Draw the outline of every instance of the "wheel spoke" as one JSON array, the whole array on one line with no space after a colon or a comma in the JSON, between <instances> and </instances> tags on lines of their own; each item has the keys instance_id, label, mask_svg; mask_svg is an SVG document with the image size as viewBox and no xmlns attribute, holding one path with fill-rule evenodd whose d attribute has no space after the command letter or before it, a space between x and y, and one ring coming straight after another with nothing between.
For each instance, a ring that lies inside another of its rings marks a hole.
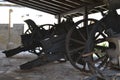
<instances>
[{"instance_id":1,"label":"wheel spoke","mask_svg":"<svg viewBox=\"0 0 120 80\"><path fill-rule=\"evenodd\" d=\"M83 64L83 70L85 71L86 64L87 63Z\"/></svg>"},{"instance_id":2,"label":"wheel spoke","mask_svg":"<svg viewBox=\"0 0 120 80\"><path fill-rule=\"evenodd\" d=\"M82 59L81 55L79 55L76 60L76 62L79 62L80 59ZM85 65L84 64L84 66L85 66Z\"/></svg>"},{"instance_id":3,"label":"wheel spoke","mask_svg":"<svg viewBox=\"0 0 120 80\"><path fill-rule=\"evenodd\" d=\"M100 55L97 53L94 54L99 58L100 58Z\"/></svg>"},{"instance_id":4,"label":"wheel spoke","mask_svg":"<svg viewBox=\"0 0 120 80\"><path fill-rule=\"evenodd\" d=\"M95 41L95 44L97 44L107 41L103 38L101 39L99 39Z\"/></svg>"},{"instance_id":5,"label":"wheel spoke","mask_svg":"<svg viewBox=\"0 0 120 80\"><path fill-rule=\"evenodd\" d=\"M71 53L77 52L85 48L84 46L82 47L81 47L74 49L68 52Z\"/></svg>"},{"instance_id":6,"label":"wheel spoke","mask_svg":"<svg viewBox=\"0 0 120 80\"><path fill-rule=\"evenodd\" d=\"M95 41L100 35L100 33L95 36Z\"/></svg>"},{"instance_id":7,"label":"wheel spoke","mask_svg":"<svg viewBox=\"0 0 120 80\"><path fill-rule=\"evenodd\" d=\"M77 29L78 32L84 41L86 41L85 35L84 37L83 34Z\"/></svg>"},{"instance_id":8,"label":"wheel spoke","mask_svg":"<svg viewBox=\"0 0 120 80\"><path fill-rule=\"evenodd\" d=\"M99 68L100 68L106 64L108 63L106 63L108 59L107 56L105 56L102 62L99 66Z\"/></svg>"},{"instance_id":9,"label":"wheel spoke","mask_svg":"<svg viewBox=\"0 0 120 80\"><path fill-rule=\"evenodd\" d=\"M71 38L70 40L79 44L83 44L84 46L85 43L79 40Z\"/></svg>"},{"instance_id":10,"label":"wheel spoke","mask_svg":"<svg viewBox=\"0 0 120 80\"><path fill-rule=\"evenodd\" d=\"M99 33L104 37L102 38L106 38L106 35L101 32Z\"/></svg>"},{"instance_id":11,"label":"wheel spoke","mask_svg":"<svg viewBox=\"0 0 120 80\"><path fill-rule=\"evenodd\" d=\"M104 61L102 60L106 57L105 56L101 56L103 57L100 57L92 62L96 63L100 61Z\"/></svg>"}]
</instances>

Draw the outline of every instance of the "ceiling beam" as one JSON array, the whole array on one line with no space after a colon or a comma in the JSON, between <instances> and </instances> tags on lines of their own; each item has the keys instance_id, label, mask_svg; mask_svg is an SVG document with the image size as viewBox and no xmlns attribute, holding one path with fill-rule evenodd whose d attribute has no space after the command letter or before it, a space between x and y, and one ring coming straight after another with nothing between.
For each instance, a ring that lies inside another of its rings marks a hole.
<instances>
[{"instance_id":1,"label":"ceiling beam","mask_svg":"<svg viewBox=\"0 0 120 80\"><path fill-rule=\"evenodd\" d=\"M38 0L29 0L30 3L35 3L37 5L48 8L53 9L57 11L61 11L60 12L64 11L64 9L59 8L55 6L49 4L49 5L42 2Z\"/></svg>"},{"instance_id":2,"label":"ceiling beam","mask_svg":"<svg viewBox=\"0 0 120 80\"><path fill-rule=\"evenodd\" d=\"M49 7L38 4L31 2L27 0L19 0L19 2L24 3L25 3L31 6L35 6L43 9L50 10L54 12L60 13L62 11L54 9Z\"/></svg>"},{"instance_id":3,"label":"ceiling beam","mask_svg":"<svg viewBox=\"0 0 120 80\"><path fill-rule=\"evenodd\" d=\"M87 3L91 4L96 2L96 1L100 2L97 0L79 0L85 3Z\"/></svg>"},{"instance_id":4,"label":"ceiling beam","mask_svg":"<svg viewBox=\"0 0 120 80\"><path fill-rule=\"evenodd\" d=\"M83 4L79 2L79 3L75 1L77 0L72 1L74 0L66 0L66 1L74 4L80 6L78 5Z\"/></svg>"},{"instance_id":5,"label":"ceiling beam","mask_svg":"<svg viewBox=\"0 0 120 80\"><path fill-rule=\"evenodd\" d=\"M70 8L59 4L55 3L50 0L35 0L33 1L37 1L45 5L49 5L60 9L66 10L70 10Z\"/></svg>"},{"instance_id":6,"label":"ceiling beam","mask_svg":"<svg viewBox=\"0 0 120 80\"><path fill-rule=\"evenodd\" d=\"M39 7L33 6L29 4L23 3L13 0L7 0L10 2L21 5L27 7L41 11L51 14L55 15L59 13L46 9L43 9Z\"/></svg>"},{"instance_id":7,"label":"ceiling beam","mask_svg":"<svg viewBox=\"0 0 120 80\"><path fill-rule=\"evenodd\" d=\"M59 15L56 15L56 18L58 18L58 16L64 17L65 16L74 14L79 13L84 15L85 13L85 6L79 8L66 12ZM88 10L90 10L97 6L104 5L101 3L97 3L95 4L91 4L87 5Z\"/></svg>"},{"instance_id":8,"label":"ceiling beam","mask_svg":"<svg viewBox=\"0 0 120 80\"><path fill-rule=\"evenodd\" d=\"M73 8L77 7L76 6L76 5L73 4L66 1L67 0L62 1L64 0L51 0L53 1L60 4Z\"/></svg>"}]
</instances>

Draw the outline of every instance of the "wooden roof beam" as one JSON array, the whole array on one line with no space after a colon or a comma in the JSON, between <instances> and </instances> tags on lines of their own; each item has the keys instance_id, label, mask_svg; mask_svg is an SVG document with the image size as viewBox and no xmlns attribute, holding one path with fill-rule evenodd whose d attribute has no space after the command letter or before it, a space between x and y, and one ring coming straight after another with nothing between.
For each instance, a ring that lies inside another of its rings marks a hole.
<instances>
[{"instance_id":1,"label":"wooden roof beam","mask_svg":"<svg viewBox=\"0 0 120 80\"><path fill-rule=\"evenodd\" d=\"M88 4L94 3L98 0L79 0L85 3L90 3Z\"/></svg>"},{"instance_id":2,"label":"wooden roof beam","mask_svg":"<svg viewBox=\"0 0 120 80\"><path fill-rule=\"evenodd\" d=\"M59 13L46 9L41 9L40 7L32 6L28 4L24 3L21 3L17 1L11 0L7 0L10 2L21 5L27 7L41 11L51 14L56 15Z\"/></svg>"},{"instance_id":3,"label":"wooden roof beam","mask_svg":"<svg viewBox=\"0 0 120 80\"><path fill-rule=\"evenodd\" d=\"M29 5L32 6L36 7L37 9L37 7L40 8L47 10L50 10L52 13L52 11L58 13L62 12L61 11L49 8L50 7L46 7L33 3L29 2L26 0L19 0L20 3L24 3ZM14 0L10 0L8 1L12 1ZM18 1L13 1L16 2Z\"/></svg>"},{"instance_id":4,"label":"wooden roof beam","mask_svg":"<svg viewBox=\"0 0 120 80\"><path fill-rule=\"evenodd\" d=\"M37 0L28 0L31 2L36 4L37 5L44 6L42 7L50 8L56 10L61 11L61 12L65 10L60 8L59 8L55 6L49 4L49 5Z\"/></svg>"},{"instance_id":5,"label":"wooden roof beam","mask_svg":"<svg viewBox=\"0 0 120 80\"><path fill-rule=\"evenodd\" d=\"M81 6L87 4L79 0L67 0L65 1L70 2L76 5Z\"/></svg>"},{"instance_id":6,"label":"wooden roof beam","mask_svg":"<svg viewBox=\"0 0 120 80\"><path fill-rule=\"evenodd\" d=\"M59 13L63 11L60 10L57 10L49 7L47 6L40 5L38 2L38 4L25 0L19 0L19 2L28 4L34 6L42 8L47 10L51 10L51 11Z\"/></svg>"},{"instance_id":7,"label":"wooden roof beam","mask_svg":"<svg viewBox=\"0 0 120 80\"><path fill-rule=\"evenodd\" d=\"M60 0L51 0L53 1L60 4L71 7L71 8L75 8L77 7L73 4L66 1Z\"/></svg>"},{"instance_id":8,"label":"wooden roof beam","mask_svg":"<svg viewBox=\"0 0 120 80\"><path fill-rule=\"evenodd\" d=\"M50 0L39 0L41 2L45 4L46 4L56 7L67 10L70 10L70 8L66 6L61 5L57 3L53 2ZM37 1L38 1L38 0L37 0Z\"/></svg>"},{"instance_id":9,"label":"wooden roof beam","mask_svg":"<svg viewBox=\"0 0 120 80\"><path fill-rule=\"evenodd\" d=\"M61 17L68 16L66 15L71 15L77 13L83 14L84 16L85 12L85 6L78 8L64 13L60 14ZM97 4L93 4L89 5L91 4L87 5L88 10L90 10L97 6L102 5L101 3L95 3ZM59 15L56 15L56 19L58 16Z\"/></svg>"}]
</instances>

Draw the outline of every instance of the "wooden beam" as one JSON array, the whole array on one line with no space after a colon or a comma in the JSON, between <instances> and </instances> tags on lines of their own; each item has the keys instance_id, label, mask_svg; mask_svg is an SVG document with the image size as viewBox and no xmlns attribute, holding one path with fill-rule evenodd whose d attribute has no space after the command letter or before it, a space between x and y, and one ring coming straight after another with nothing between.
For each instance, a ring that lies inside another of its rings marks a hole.
<instances>
[{"instance_id":1,"label":"wooden beam","mask_svg":"<svg viewBox=\"0 0 120 80\"><path fill-rule=\"evenodd\" d=\"M46 5L50 5L64 10L70 10L70 8L66 6L61 5L50 0L39 0L39 2L42 3ZM38 1L38 0L34 0L37 1Z\"/></svg>"},{"instance_id":2,"label":"wooden beam","mask_svg":"<svg viewBox=\"0 0 120 80\"><path fill-rule=\"evenodd\" d=\"M31 6L35 6L46 10L50 10L54 12L60 13L62 11L54 9L49 7L38 4L25 0L19 0L19 2L29 4Z\"/></svg>"},{"instance_id":3,"label":"wooden beam","mask_svg":"<svg viewBox=\"0 0 120 80\"><path fill-rule=\"evenodd\" d=\"M27 7L41 11L51 14L56 15L59 13L46 9L43 9L37 6L38 7L25 3L21 2L23 3L13 0L7 0L10 2L21 5Z\"/></svg>"},{"instance_id":4,"label":"wooden beam","mask_svg":"<svg viewBox=\"0 0 120 80\"><path fill-rule=\"evenodd\" d=\"M75 14L78 13L85 14L85 12L84 8L85 6L79 8L63 13L59 15L61 16L62 17L69 15ZM104 5L100 3L95 3L97 4L91 4L87 5L88 9L89 10L90 10L97 6ZM58 16L58 15L56 15L56 19Z\"/></svg>"},{"instance_id":5,"label":"wooden beam","mask_svg":"<svg viewBox=\"0 0 120 80\"><path fill-rule=\"evenodd\" d=\"M85 3L87 3L91 4L96 2L98 0L79 0ZM98 2L100 2L99 0Z\"/></svg>"},{"instance_id":6,"label":"wooden beam","mask_svg":"<svg viewBox=\"0 0 120 80\"><path fill-rule=\"evenodd\" d=\"M29 0L30 3L35 3L37 5L48 8L58 11L62 12L63 11L65 10L58 7L48 4L42 2L38 0Z\"/></svg>"},{"instance_id":7,"label":"wooden beam","mask_svg":"<svg viewBox=\"0 0 120 80\"><path fill-rule=\"evenodd\" d=\"M77 6L73 5L75 4L69 3L68 2L64 0L65 1L61 0L51 0L53 1L60 4L71 7L71 8L75 8Z\"/></svg>"},{"instance_id":8,"label":"wooden beam","mask_svg":"<svg viewBox=\"0 0 120 80\"><path fill-rule=\"evenodd\" d=\"M66 0L66 1L74 4L80 6L87 4L79 0Z\"/></svg>"}]
</instances>

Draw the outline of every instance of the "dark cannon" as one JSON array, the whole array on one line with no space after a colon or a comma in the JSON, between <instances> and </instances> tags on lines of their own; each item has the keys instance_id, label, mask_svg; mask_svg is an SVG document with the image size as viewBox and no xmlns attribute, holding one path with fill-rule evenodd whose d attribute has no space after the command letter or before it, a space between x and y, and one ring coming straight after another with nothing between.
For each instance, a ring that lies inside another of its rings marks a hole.
<instances>
[{"instance_id":1,"label":"dark cannon","mask_svg":"<svg viewBox=\"0 0 120 80\"><path fill-rule=\"evenodd\" d=\"M20 66L22 70L23 69L29 69L28 66L31 66L32 69L32 66L30 65L36 66L42 63L44 64L44 63L48 63L50 61L60 60L61 58L65 58L65 52L66 54L65 47L65 41L67 33L72 26L73 28L74 23L75 22L73 22L71 17L68 17L66 21L64 19L61 23L53 25L48 24L42 25L38 27L32 20L28 20L24 21L28 24L28 30L26 30L25 34L21 35L21 39L22 45L14 49L8 50L3 51L7 57L10 57L15 55L23 51L28 51L37 55L38 55L38 59L36 60L31 61ZM44 61L42 60L44 60L43 57L49 60L46 61L48 62ZM49 28L47 30L43 27L46 26ZM35 63L35 65L32 64ZM46 57L47 55L47 58ZM41 63L40 62L41 60Z\"/></svg>"},{"instance_id":2,"label":"dark cannon","mask_svg":"<svg viewBox=\"0 0 120 80\"><path fill-rule=\"evenodd\" d=\"M6 56L9 57L13 56L23 51L29 51L39 56L39 54L43 52L43 50L41 49L37 49L37 50L36 52L36 48L41 47L40 40L45 39L48 35L49 33L49 35L52 34L53 29L49 29L54 26L51 24L47 24L39 26L38 26L33 22L35 21L33 21L29 19L24 21L27 23L28 27L28 28L24 34L22 35L21 36L21 44L22 42L21 46L18 47L14 49L8 50L3 51L3 54L4 52ZM47 26L48 28L48 30L46 30L42 27Z\"/></svg>"},{"instance_id":3,"label":"dark cannon","mask_svg":"<svg viewBox=\"0 0 120 80\"><path fill-rule=\"evenodd\" d=\"M70 28L71 29L74 25L74 21L73 23L72 18L69 18L65 21L60 22L62 23L56 24L54 25L54 29L52 35L49 36L42 40L40 40L40 44L42 45L42 48L44 52L41 57L40 55L39 58L36 59L28 62L24 64L21 65L20 68L25 70L26 69L30 69L34 67L46 64L50 62L57 61L61 62L61 61L63 62L67 60L66 55L65 42L66 36Z\"/></svg>"},{"instance_id":4,"label":"dark cannon","mask_svg":"<svg viewBox=\"0 0 120 80\"><path fill-rule=\"evenodd\" d=\"M70 62L73 66L81 71L94 74L94 79L98 79L95 77L105 80L106 76L103 75L103 70L107 67L112 65L112 67L120 68L120 48L119 50L120 44L119 46L120 40L120 15L118 15L116 9L120 8L119 4L119 0L107 0L109 1L108 12L105 13L100 11L103 16L103 18L99 20L99 21L95 19L91 19L86 16L85 19L83 19L74 23L71 17L68 17L65 22L64 19L61 23L52 25L48 30L44 30L46 29L42 27L46 25L42 25L39 27L34 27L37 25L31 25L31 21L30 23L28 22L29 29L28 29L24 35L21 35L22 42L22 46L12 50L5 51L2 53L5 53L7 57L13 56L14 55L22 51L28 51L34 53L38 55L38 58L21 65L20 68L23 69L30 69L37 66L43 65L56 60L60 60L62 58L69 60Z\"/></svg>"}]
</instances>

